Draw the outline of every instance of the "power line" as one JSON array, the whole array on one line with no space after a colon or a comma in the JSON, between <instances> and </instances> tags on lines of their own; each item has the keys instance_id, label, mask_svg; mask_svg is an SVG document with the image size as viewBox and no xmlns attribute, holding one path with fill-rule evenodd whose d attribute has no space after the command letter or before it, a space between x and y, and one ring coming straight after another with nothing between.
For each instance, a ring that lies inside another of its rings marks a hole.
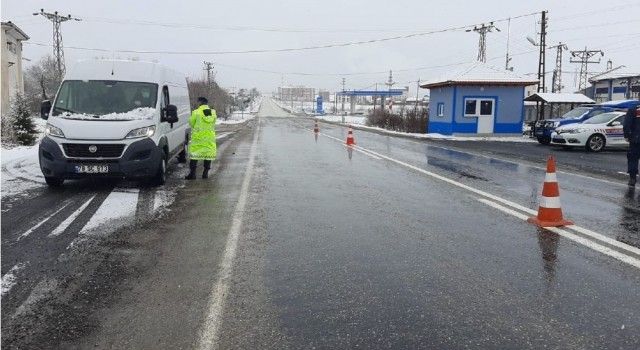
<instances>
[{"instance_id":1,"label":"power line","mask_svg":"<svg viewBox=\"0 0 640 350\"><path fill-rule=\"evenodd\" d=\"M484 24L478 27L476 26L472 29L467 29L466 32L471 32L471 31L475 32L479 34L478 52L477 61L485 63L486 61L486 34L493 31L493 29L499 32L501 31L491 22L488 26Z\"/></svg>"},{"instance_id":2,"label":"power line","mask_svg":"<svg viewBox=\"0 0 640 350\"><path fill-rule=\"evenodd\" d=\"M448 32L464 30L473 26L471 25L465 25L463 26L451 27L442 29L381 38L328 44L302 47L271 49L238 50L218 51L179 51L157 50L140 50L120 49L116 50L94 49L97 51L109 51L121 53L152 54L183 55L183 54L194 55L215 55L238 54L265 53L304 51L331 48L352 46L406 39ZM534 15L534 13L511 17L512 19L525 17ZM508 18L491 21L494 22L499 22L508 20ZM82 48L89 50L95 50L90 48Z\"/></svg>"},{"instance_id":3,"label":"power line","mask_svg":"<svg viewBox=\"0 0 640 350\"><path fill-rule=\"evenodd\" d=\"M44 12L44 9L41 9L40 12L33 13L34 17L40 15L47 19L53 23L53 53L56 60L56 70L59 77L63 76L65 72L64 52L63 47L62 40L61 27L61 23L71 20L80 21L81 19L73 17L70 14L66 16L62 16L58 14L58 10L52 13Z\"/></svg>"},{"instance_id":4,"label":"power line","mask_svg":"<svg viewBox=\"0 0 640 350\"><path fill-rule=\"evenodd\" d=\"M572 58L570 62L575 63L581 63L579 79L578 90L582 90L585 89L588 82L588 63L600 63L600 57L596 60L589 60L598 54L604 57L604 52L600 50L588 50L586 46L585 49L580 51L571 51ZM578 58L574 60L573 58Z\"/></svg>"}]
</instances>

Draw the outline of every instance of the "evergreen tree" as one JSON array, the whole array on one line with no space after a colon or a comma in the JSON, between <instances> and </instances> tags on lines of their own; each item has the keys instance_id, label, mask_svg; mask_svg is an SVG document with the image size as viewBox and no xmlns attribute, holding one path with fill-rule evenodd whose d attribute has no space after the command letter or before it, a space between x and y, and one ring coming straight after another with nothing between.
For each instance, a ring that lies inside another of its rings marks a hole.
<instances>
[{"instance_id":1,"label":"evergreen tree","mask_svg":"<svg viewBox=\"0 0 640 350\"><path fill-rule=\"evenodd\" d=\"M36 139L37 131L36 126L32 118L28 101L21 93L17 93L14 97L10 112L10 117L13 122L12 125L15 139L19 145L33 145Z\"/></svg>"}]
</instances>

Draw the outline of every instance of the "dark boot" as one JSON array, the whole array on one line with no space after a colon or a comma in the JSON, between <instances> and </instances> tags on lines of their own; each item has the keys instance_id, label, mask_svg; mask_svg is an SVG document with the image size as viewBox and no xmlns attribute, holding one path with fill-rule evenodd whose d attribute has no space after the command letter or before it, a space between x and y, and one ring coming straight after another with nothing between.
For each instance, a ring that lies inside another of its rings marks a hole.
<instances>
[{"instance_id":1,"label":"dark boot","mask_svg":"<svg viewBox=\"0 0 640 350\"><path fill-rule=\"evenodd\" d=\"M629 179L628 185L631 187L635 187L636 185L637 180L637 176L630 176L630 181Z\"/></svg>"},{"instance_id":2,"label":"dark boot","mask_svg":"<svg viewBox=\"0 0 640 350\"><path fill-rule=\"evenodd\" d=\"M189 166L190 170L189 174L184 178L187 180L192 180L196 179L196 172L197 164L197 160L190 160Z\"/></svg>"},{"instance_id":3,"label":"dark boot","mask_svg":"<svg viewBox=\"0 0 640 350\"><path fill-rule=\"evenodd\" d=\"M203 179L207 179L208 178L208 174L211 166L211 160L205 160L204 163L204 168L202 176Z\"/></svg>"}]
</instances>

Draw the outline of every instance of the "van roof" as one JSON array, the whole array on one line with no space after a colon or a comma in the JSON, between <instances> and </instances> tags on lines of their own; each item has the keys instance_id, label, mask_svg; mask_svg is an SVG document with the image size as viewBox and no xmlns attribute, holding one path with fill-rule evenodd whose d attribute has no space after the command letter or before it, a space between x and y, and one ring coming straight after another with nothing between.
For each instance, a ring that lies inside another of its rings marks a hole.
<instances>
[{"instance_id":1,"label":"van roof","mask_svg":"<svg viewBox=\"0 0 640 350\"><path fill-rule=\"evenodd\" d=\"M70 80L115 80L122 81L151 82L159 84L170 83L181 86L186 86L186 79L184 75L170 68L160 64L152 62L124 60L93 59L95 60L82 60L75 63L70 71L66 74L65 79Z\"/></svg>"}]
</instances>

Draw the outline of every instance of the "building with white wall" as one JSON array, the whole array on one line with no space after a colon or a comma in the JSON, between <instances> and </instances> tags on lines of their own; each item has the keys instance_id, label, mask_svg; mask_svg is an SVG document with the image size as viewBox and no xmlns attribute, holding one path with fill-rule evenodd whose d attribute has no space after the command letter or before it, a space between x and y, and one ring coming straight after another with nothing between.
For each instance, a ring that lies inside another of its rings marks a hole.
<instances>
[{"instance_id":1,"label":"building with white wall","mask_svg":"<svg viewBox=\"0 0 640 350\"><path fill-rule=\"evenodd\" d=\"M1 87L1 109L3 115L9 110L11 98L18 92L24 92L24 88L22 62L22 42L30 38L18 27L10 21L1 23L1 43L3 46L1 52L1 69L0 73Z\"/></svg>"}]
</instances>

